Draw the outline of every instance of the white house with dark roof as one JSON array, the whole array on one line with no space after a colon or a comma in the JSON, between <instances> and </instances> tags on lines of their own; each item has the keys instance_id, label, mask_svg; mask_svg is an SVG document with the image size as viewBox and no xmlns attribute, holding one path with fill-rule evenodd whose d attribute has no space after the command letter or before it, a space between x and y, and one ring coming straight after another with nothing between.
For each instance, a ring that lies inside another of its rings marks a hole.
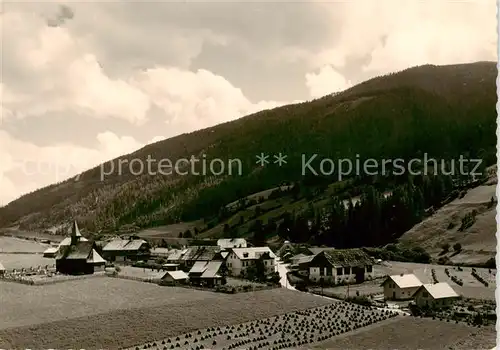
<instances>
[{"instance_id":1,"label":"white house with dark roof","mask_svg":"<svg viewBox=\"0 0 500 350\"><path fill-rule=\"evenodd\" d=\"M402 274L396 275L388 276L384 282L381 285L384 291L384 296L386 300L404 300L411 299L415 293L423 284L414 274Z\"/></svg>"},{"instance_id":2,"label":"white house with dark roof","mask_svg":"<svg viewBox=\"0 0 500 350\"><path fill-rule=\"evenodd\" d=\"M271 273L276 271L276 256L269 247L252 247L248 248L232 248L226 261L229 274L233 276L240 276L245 269L255 264L257 260L261 259L266 269L266 273Z\"/></svg>"},{"instance_id":3,"label":"white house with dark roof","mask_svg":"<svg viewBox=\"0 0 500 350\"><path fill-rule=\"evenodd\" d=\"M222 284L224 263L223 261L212 260L214 261L199 261L195 262L189 272L189 280L196 284L203 284L209 286L213 286Z\"/></svg>"},{"instance_id":4,"label":"white house with dark roof","mask_svg":"<svg viewBox=\"0 0 500 350\"><path fill-rule=\"evenodd\" d=\"M314 283L338 284L341 283L361 283L366 280L373 278L373 260L361 249L340 249L336 250L323 250L317 254L309 261L305 257L306 265L309 269L309 280Z\"/></svg>"},{"instance_id":5,"label":"white house with dark roof","mask_svg":"<svg viewBox=\"0 0 500 350\"><path fill-rule=\"evenodd\" d=\"M436 307L446 307L451 305L455 301L461 297L448 283L442 282L441 283L431 284L424 284L418 288L413 297L417 305L421 307L425 306Z\"/></svg>"}]
</instances>

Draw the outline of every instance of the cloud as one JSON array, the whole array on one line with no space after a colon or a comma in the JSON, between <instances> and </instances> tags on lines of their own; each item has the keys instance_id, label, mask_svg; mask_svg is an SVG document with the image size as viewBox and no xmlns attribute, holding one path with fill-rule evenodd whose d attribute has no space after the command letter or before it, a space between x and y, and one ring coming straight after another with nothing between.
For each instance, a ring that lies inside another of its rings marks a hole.
<instances>
[{"instance_id":1,"label":"cloud","mask_svg":"<svg viewBox=\"0 0 500 350\"><path fill-rule=\"evenodd\" d=\"M0 130L0 205L4 205L22 194L32 191L40 187L45 186L71 178L80 173L108 160L112 159L124 154L133 152L154 141L154 139L143 144L130 136L119 136L110 131L106 131L97 135L98 146L94 148L88 148L66 143L47 146L38 146L28 142L23 142L13 138L4 131Z\"/></svg>"},{"instance_id":2,"label":"cloud","mask_svg":"<svg viewBox=\"0 0 500 350\"><path fill-rule=\"evenodd\" d=\"M103 161L135 150L148 143L234 119L264 109L340 91L371 77L425 63L447 64L496 59L496 4L492 1L459 2L396 0L339 3L307 1L300 3L250 3L246 2L206 3L71 2L69 7L57 1L6 3L0 19L0 34L2 38L2 66L0 132L0 203L8 201L25 192L74 175ZM59 168L27 176L20 165L38 160L60 164ZM36 130L43 123L43 135L37 135L37 141L30 140L23 128L30 127ZM78 129L63 130L58 123L65 117L72 122L78 118ZM77 144L70 132L79 132L81 140L88 140L94 144Z\"/></svg>"},{"instance_id":3,"label":"cloud","mask_svg":"<svg viewBox=\"0 0 500 350\"><path fill-rule=\"evenodd\" d=\"M484 60L496 60L497 35L496 30L496 3L492 1L476 1L460 2L404 0L387 0L375 2L351 2L340 4L318 4L342 25L334 29L339 31L339 39L334 43L308 56L311 66L317 68L329 64L337 68L345 66L349 60L358 57L370 57L369 62L361 69L378 74L384 74L422 64L440 64L463 63Z\"/></svg>"},{"instance_id":4,"label":"cloud","mask_svg":"<svg viewBox=\"0 0 500 350\"><path fill-rule=\"evenodd\" d=\"M306 84L310 92L311 98L318 98L330 94L343 91L352 86L351 81L346 80L344 76L337 71L330 65L326 65L320 69L318 73L310 73L306 74Z\"/></svg>"}]
</instances>

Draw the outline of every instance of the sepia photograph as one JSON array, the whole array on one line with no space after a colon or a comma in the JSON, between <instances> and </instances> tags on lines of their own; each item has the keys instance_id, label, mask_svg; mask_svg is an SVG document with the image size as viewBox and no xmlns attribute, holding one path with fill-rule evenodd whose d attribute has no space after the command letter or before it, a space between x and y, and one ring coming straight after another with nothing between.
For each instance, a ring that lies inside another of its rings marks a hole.
<instances>
[{"instance_id":1,"label":"sepia photograph","mask_svg":"<svg viewBox=\"0 0 500 350\"><path fill-rule=\"evenodd\" d=\"M496 350L497 116L498 36L496 0L331 0L221 1L199 0L8 0L1 2L0 161L0 350L210 350Z\"/></svg>"}]
</instances>

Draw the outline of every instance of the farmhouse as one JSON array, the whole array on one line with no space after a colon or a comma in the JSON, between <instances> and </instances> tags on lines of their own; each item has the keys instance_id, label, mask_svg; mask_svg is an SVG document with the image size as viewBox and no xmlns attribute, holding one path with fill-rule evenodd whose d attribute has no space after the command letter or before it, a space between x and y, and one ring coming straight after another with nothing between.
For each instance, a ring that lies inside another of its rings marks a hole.
<instances>
[{"instance_id":1,"label":"farmhouse","mask_svg":"<svg viewBox=\"0 0 500 350\"><path fill-rule=\"evenodd\" d=\"M385 281L381 285L384 290L384 295L385 299L390 300L402 300L411 299L417 290L422 286L422 282L413 274L402 274L400 275L396 275L388 276Z\"/></svg>"},{"instance_id":2,"label":"farmhouse","mask_svg":"<svg viewBox=\"0 0 500 350\"><path fill-rule=\"evenodd\" d=\"M341 249L337 250L324 250L319 253L308 263L309 269L309 280L315 283L319 283L323 282L328 284L349 283L361 283L367 279L373 278L373 261L362 249Z\"/></svg>"},{"instance_id":3,"label":"farmhouse","mask_svg":"<svg viewBox=\"0 0 500 350\"><path fill-rule=\"evenodd\" d=\"M150 246L145 240L141 239L115 239L106 244L102 250L105 259L111 261L133 261L148 260L150 255Z\"/></svg>"},{"instance_id":4,"label":"farmhouse","mask_svg":"<svg viewBox=\"0 0 500 350\"><path fill-rule=\"evenodd\" d=\"M187 248L187 250L180 259L181 265L185 268L190 268L197 262L207 262L213 260L216 255L220 252L220 248L217 246L192 246Z\"/></svg>"},{"instance_id":5,"label":"farmhouse","mask_svg":"<svg viewBox=\"0 0 500 350\"><path fill-rule=\"evenodd\" d=\"M188 276L185 272L181 271L167 271L161 278L161 280L166 282L171 285L184 284L188 281Z\"/></svg>"},{"instance_id":6,"label":"farmhouse","mask_svg":"<svg viewBox=\"0 0 500 350\"><path fill-rule=\"evenodd\" d=\"M245 239L241 238L231 238L227 239L220 239L217 241L217 245L223 250L227 250L233 248L245 248L247 247L247 243Z\"/></svg>"},{"instance_id":7,"label":"farmhouse","mask_svg":"<svg viewBox=\"0 0 500 350\"><path fill-rule=\"evenodd\" d=\"M3 276L4 275L6 270L4 266L3 266L1 262L0 263L0 276Z\"/></svg>"},{"instance_id":8,"label":"farmhouse","mask_svg":"<svg viewBox=\"0 0 500 350\"><path fill-rule=\"evenodd\" d=\"M189 280L195 284L207 285L211 287L213 286L222 284L223 280L224 270L225 269L223 261L208 261L210 262L197 261L193 266L189 272Z\"/></svg>"},{"instance_id":9,"label":"farmhouse","mask_svg":"<svg viewBox=\"0 0 500 350\"><path fill-rule=\"evenodd\" d=\"M425 306L436 307L445 307L449 306L456 300L460 297L453 289L448 283L442 282L441 283L431 284L423 284L415 293L413 297L417 305L421 307Z\"/></svg>"},{"instance_id":10,"label":"farmhouse","mask_svg":"<svg viewBox=\"0 0 500 350\"><path fill-rule=\"evenodd\" d=\"M249 248L232 248L227 259L227 264L228 272L233 276L240 276L243 271L248 267L254 265L258 260L262 261L266 271L266 274L272 273L276 271L276 266L275 262L276 256L269 247L253 247Z\"/></svg>"},{"instance_id":11,"label":"farmhouse","mask_svg":"<svg viewBox=\"0 0 500 350\"><path fill-rule=\"evenodd\" d=\"M97 253L95 243L88 241L78 241L74 240L70 246L62 246L59 250L56 256L56 270L61 273L66 274L93 274L94 272L103 270L105 265L105 260Z\"/></svg>"}]
</instances>

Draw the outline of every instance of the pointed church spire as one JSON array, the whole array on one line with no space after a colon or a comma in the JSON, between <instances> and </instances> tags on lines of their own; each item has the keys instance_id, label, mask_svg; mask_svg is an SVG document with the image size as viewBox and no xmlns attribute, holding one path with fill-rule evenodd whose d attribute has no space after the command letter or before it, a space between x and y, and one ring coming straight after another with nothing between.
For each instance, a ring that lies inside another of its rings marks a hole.
<instances>
[{"instance_id":1,"label":"pointed church spire","mask_svg":"<svg viewBox=\"0 0 500 350\"><path fill-rule=\"evenodd\" d=\"M72 226L71 235L71 245L75 245L80 239L82 237L77 224L76 220L75 219Z\"/></svg>"},{"instance_id":2,"label":"pointed church spire","mask_svg":"<svg viewBox=\"0 0 500 350\"><path fill-rule=\"evenodd\" d=\"M81 234L77 223L75 219L72 226L71 235L71 236L80 237L81 237Z\"/></svg>"}]
</instances>

